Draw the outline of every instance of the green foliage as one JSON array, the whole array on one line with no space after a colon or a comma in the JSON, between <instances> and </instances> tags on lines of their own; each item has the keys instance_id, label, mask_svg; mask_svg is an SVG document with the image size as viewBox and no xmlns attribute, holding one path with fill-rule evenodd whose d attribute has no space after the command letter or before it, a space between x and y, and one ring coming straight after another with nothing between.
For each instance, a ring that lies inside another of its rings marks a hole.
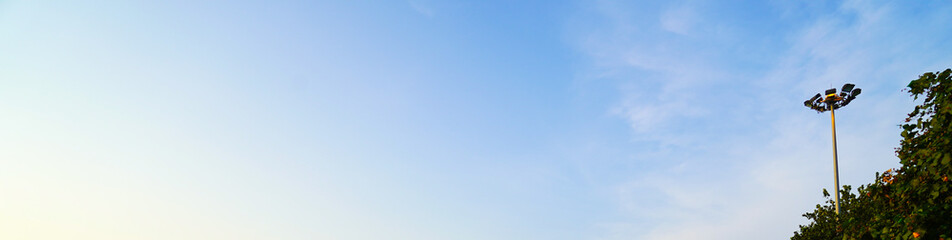
<instances>
[{"instance_id":1,"label":"green foliage","mask_svg":"<svg viewBox=\"0 0 952 240\"><path fill-rule=\"evenodd\" d=\"M926 73L909 83L907 90L914 99L924 101L916 106L902 125L902 142L896 152L902 166L898 169L877 173L874 182L857 188L858 195L851 194L847 185L839 193L841 197L841 214L835 214L832 200L825 194L828 199L824 205L817 204L815 211L802 215L812 221L807 225L802 225L791 239L935 239L952 240L952 183L949 179L952 173L952 92L952 68L941 72Z\"/></svg>"}]
</instances>

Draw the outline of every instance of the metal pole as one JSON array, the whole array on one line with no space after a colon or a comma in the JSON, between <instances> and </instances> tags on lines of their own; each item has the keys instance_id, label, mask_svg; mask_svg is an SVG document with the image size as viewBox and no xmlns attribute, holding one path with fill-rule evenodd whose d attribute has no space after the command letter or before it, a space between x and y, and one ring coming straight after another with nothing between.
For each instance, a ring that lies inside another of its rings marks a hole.
<instances>
[{"instance_id":1,"label":"metal pole","mask_svg":"<svg viewBox=\"0 0 952 240\"><path fill-rule=\"evenodd\" d=\"M836 140L835 119L835 115L832 104L830 107L831 111L831 116L832 136L833 140L834 170L834 177L835 189L834 193L835 201L835 208L836 214L840 214L840 209L839 205L840 205L839 189L840 185L839 186L838 170L837 153Z\"/></svg>"}]
</instances>

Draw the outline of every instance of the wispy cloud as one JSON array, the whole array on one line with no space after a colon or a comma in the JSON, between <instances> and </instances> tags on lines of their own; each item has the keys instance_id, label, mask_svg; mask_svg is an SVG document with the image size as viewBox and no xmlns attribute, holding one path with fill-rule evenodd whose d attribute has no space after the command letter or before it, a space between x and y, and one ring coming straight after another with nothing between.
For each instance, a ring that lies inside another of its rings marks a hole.
<instances>
[{"instance_id":1,"label":"wispy cloud","mask_svg":"<svg viewBox=\"0 0 952 240\"><path fill-rule=\"evenodd\" d=\"M688 35L694 26L697 20L696 11L688 5L684 5L665 10L665 11L660 17L660 23L662 28L667 31L683 35Z\"/></svg>"},{"instance_id":2,"label":"wispy cloud","mask_svg":"<svg viewBox=\"0 0 952 240\"><path fill-rule=\"evenodd\" d=\"M434 11L434 10L430 5L426 3L421 0L409 0L408 3L412 9L418 13L427 17L433 17L435 12Z\"/></svg>"}]
</instances>

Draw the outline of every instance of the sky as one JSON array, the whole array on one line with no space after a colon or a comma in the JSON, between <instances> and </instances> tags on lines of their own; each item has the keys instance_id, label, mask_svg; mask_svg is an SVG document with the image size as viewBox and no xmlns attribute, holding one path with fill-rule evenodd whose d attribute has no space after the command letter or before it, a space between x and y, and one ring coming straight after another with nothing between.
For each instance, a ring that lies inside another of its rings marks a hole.
<instances>
[{"instance_id":1,"label":"sky","mask_svg":"<svg viewBox=\"0 0 952 240\"><path fill-rule=\"evenodd\" d=\"M902 89L921 74L952 68L952 6L941 1L495 1L410 0L406 1L4 1L0 5L0 239L570 239L593 240L638 239L784 239L808 221L800 215L824 201L822 189L833 189L830 117L803 107L802 102L820 91L853 82L863 94L836 114L840 183L856 186L871 182L876 172L900 166L893 151L900 141L898 126L915 103Z\"/></svg>"}]
</instances>

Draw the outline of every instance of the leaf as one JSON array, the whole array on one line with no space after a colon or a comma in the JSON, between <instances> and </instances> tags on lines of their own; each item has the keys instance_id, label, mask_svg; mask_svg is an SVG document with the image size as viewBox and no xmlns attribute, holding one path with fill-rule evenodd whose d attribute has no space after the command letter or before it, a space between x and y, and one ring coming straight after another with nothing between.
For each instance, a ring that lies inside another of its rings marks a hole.
<instances>
[{"instance_id":1,"label":"leaf","mask_svg":"<svg viewBox=\"0 0 952 240\"><path fill-rule=\"evenodd\" d=\"M943 79L948 78L950 77L950 73L952 73L948 68L947 70L940 73L937 77L939 79Z\"/></svg>"}]
</instances>

